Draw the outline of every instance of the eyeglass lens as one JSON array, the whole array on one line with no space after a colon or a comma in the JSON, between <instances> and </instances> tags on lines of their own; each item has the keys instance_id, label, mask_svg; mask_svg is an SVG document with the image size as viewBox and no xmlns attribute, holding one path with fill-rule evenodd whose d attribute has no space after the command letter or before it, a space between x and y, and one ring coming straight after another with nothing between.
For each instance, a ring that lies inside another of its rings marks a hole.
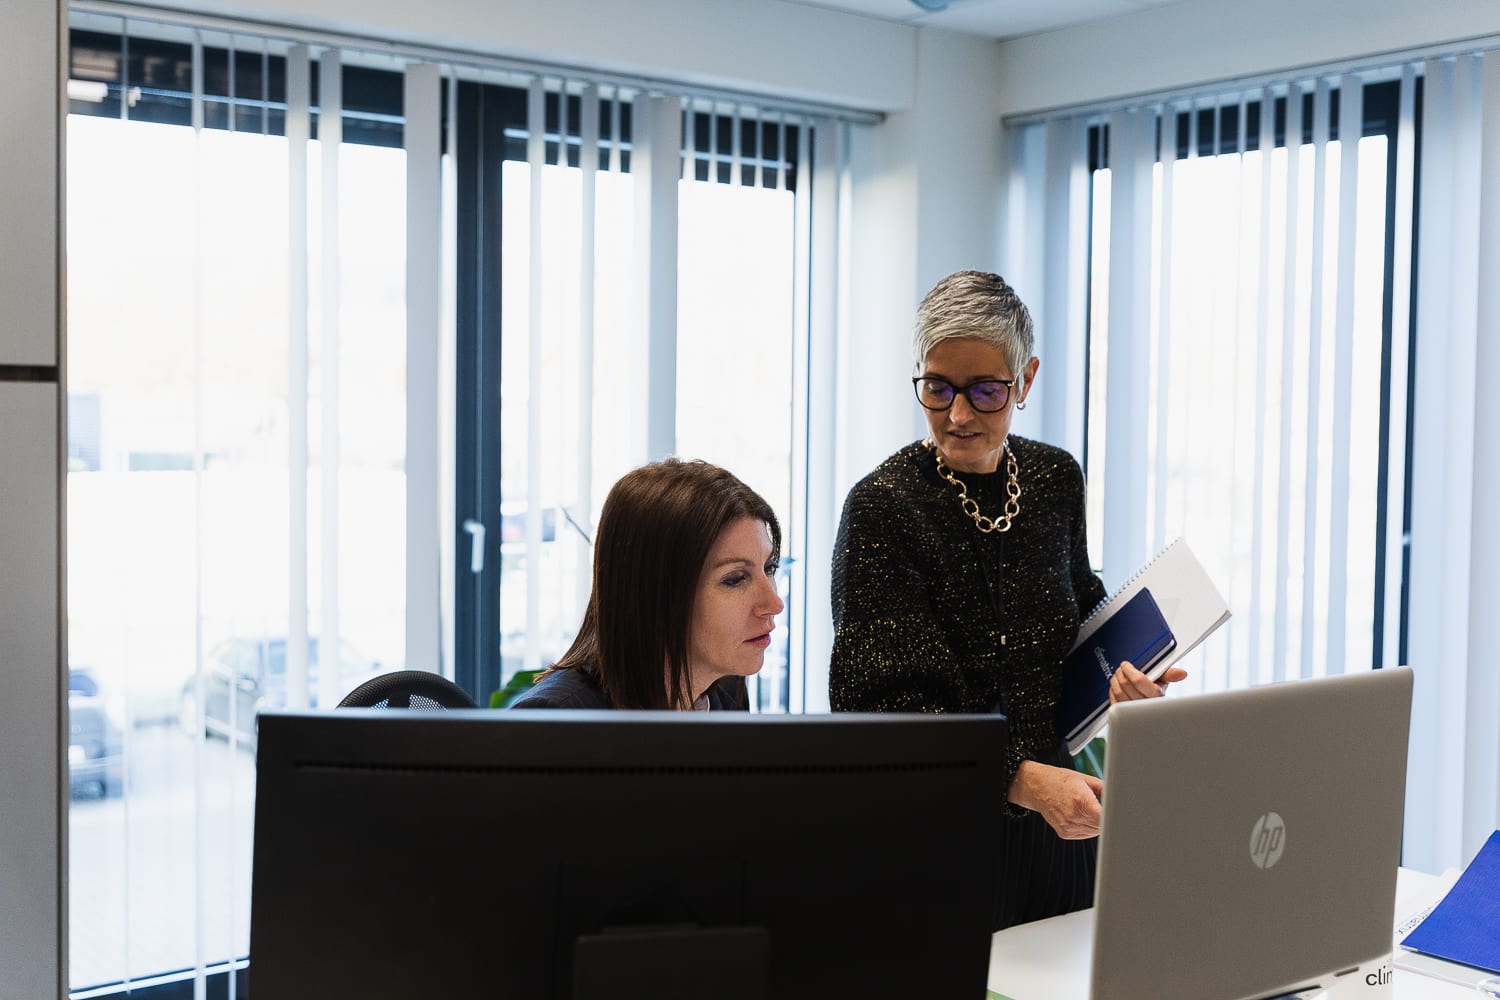
<instances>
[{"instance_id":1,"label":"eyeglass lens","mask_svg":"<svg viewBox=\"0 0 1500 1000\"><path fill-rule=\"evenodd\" d=\"M945 380L933 377L925 377L917 379L917 394L922 405L930 409L945 409L950 406L958 393L963 393L975 409L984 412L993 412L1002 409L1008 400L1009 387L1005 382L987 380L975 382L963 388L956 387Z\"/></svg>"}]
</instances>

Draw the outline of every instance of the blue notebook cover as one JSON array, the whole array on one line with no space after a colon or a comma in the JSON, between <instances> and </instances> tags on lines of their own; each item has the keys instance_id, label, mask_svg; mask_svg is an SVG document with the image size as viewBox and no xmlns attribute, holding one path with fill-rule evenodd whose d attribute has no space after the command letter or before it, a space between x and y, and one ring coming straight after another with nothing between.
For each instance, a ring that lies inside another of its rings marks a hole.
<instances>
[{"instance_id":1,"label":"blue notebook cover","mask_svg":"<svg viewBox=\"0 0 1500 1000\"><path fill-rule=\"evenodd\" d=\"M1500 972L1500 831L1495 831L1490 837L1450 891L1431 912L1402 942L1403 947L1428 955L1494 972Z\"/></svg>"},{"instance_id":2,"label":"blue notebook cover","mask_svg":"<svg viewBox=\"0 0 1500 1000\"><path fill-rule=\"evenodd\" d=\"M1108 707L1110 680L1122 662L1128 661L1139 670L1147 673L1176 646L1176 641L1148 588L1143 588L1097 629L1087 642L1070 653L1063 662L1063 692L1058 714L1059 731L1067 741L1090 724Z\"/></svg>"}]
</instances>

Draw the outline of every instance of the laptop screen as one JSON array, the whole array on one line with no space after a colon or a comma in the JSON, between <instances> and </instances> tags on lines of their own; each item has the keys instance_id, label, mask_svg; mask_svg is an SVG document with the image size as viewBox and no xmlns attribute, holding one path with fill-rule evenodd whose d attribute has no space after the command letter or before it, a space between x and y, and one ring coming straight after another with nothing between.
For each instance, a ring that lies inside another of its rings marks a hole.
<instances>
[{"instance_id":1,"label":"laptop screen","mask_svg":"<svg viewBox=\"0 0 1500 1000\"><path fill-rule=\"evenodd\" d=\"M1192 997L1202 1000L1254 1000L1333 981L1337 974L1389 955L1403 817L1412 671L1400 668L1269 685L1215 694L1128 703L1112 708L1095 905L1091 995L1096 1000Z\"/></svg>"}]
</instances>

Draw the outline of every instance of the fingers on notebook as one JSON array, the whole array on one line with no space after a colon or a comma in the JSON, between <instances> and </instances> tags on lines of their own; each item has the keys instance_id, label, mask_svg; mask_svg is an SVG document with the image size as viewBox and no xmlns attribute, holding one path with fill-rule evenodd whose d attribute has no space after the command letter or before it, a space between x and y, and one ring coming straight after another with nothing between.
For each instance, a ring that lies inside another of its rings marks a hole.
<instances>
[{"instance_id":1,"label":"fingers on notebook","mask_svg":"<svg viewBox=\"0 0 1500 1000\"><path fill-rule=\"evenodd\" d=\"M1110 684L1110 699L1112 704L1127 701L1161 696L1164 692L1164 688L1160 687L1126 660L1113 674Z\"/></svg>"},{"instance_id":2,"label":"fingers on notebook","mask_svg":"<svg viewBox=\"0 0 1500 1000\"><path fill-rule=\"evenodd\" d=\"M1155 683L1158 688L1162 693L1166 693L1166 688L1171 684L1183 680L1188 676L1187 671L1181 668L1172 667L1162 674Z\"/></svg>"}]
</instances>

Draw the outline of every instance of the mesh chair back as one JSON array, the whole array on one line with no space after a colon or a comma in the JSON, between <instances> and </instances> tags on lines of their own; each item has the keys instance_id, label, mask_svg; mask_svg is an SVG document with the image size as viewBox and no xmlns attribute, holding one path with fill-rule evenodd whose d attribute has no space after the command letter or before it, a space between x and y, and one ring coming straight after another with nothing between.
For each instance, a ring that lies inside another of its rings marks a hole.
<instances>
[{"instance_id":1,"label":"mesh chair back","mask_svg":"<svg viewBox=\"0 0 1500 1000\"><path fill-rule=\"evenodd\" d=\"M402 670L381 675L363 683L348 694L339 704L340 709L347 707L430 711L478 707L465 690L440 675L420 670Z\"/></svg>"}]
</instances>

